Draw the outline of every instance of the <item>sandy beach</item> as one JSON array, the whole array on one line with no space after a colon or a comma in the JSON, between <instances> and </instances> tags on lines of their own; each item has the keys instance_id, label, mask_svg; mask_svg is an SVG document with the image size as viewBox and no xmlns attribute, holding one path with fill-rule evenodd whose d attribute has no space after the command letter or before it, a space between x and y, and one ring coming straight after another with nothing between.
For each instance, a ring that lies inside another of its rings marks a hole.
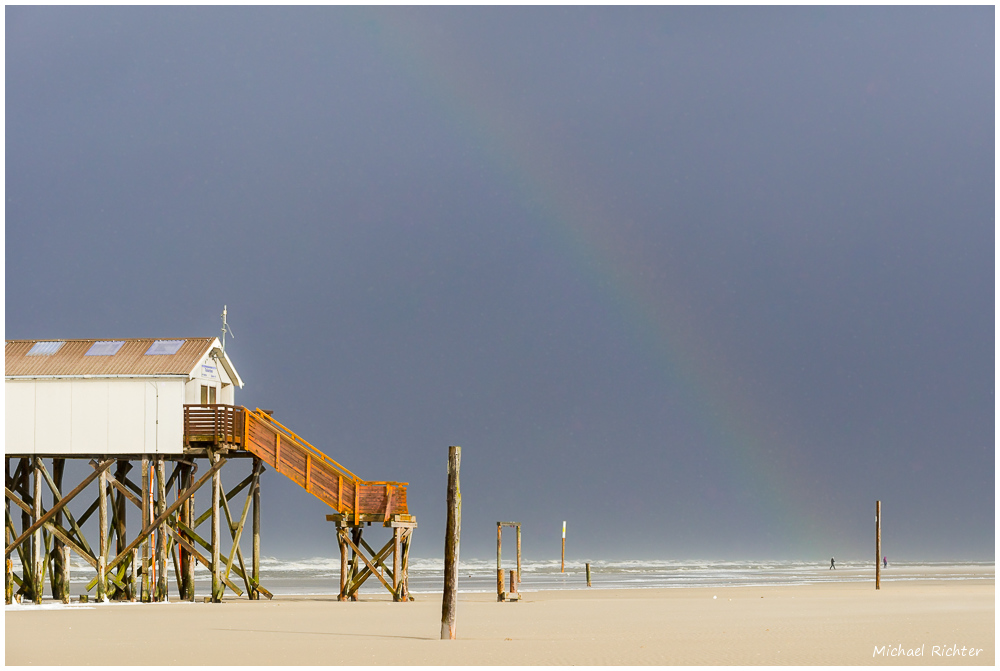
<instances>
[{"instance_id":1,"label":"sandy beach","mask_svg":"<svg viewBox=\"0 0 1000 671\"><path fill-rule=\"evenodd\" d=\"M198 603L75 605L68 607L7 607L5 622L5 665L578 665L921 664L995 664L995 588L993 580L889 582L877 593L870 582L790 586L616 590L589 589L533 592L517 603L497 603L490 594L460 594L457 641L439 641L441 595L423 594L413 603L397 604L379 596L342 604L333 597L281 597L259 603L233 599L217 605Z\"/></svg>"}]
</instances>

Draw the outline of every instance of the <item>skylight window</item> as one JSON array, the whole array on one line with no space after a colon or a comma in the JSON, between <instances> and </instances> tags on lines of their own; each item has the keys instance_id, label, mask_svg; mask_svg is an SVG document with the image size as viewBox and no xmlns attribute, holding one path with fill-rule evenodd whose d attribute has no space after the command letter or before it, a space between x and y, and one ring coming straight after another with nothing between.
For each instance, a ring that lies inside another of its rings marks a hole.
<instances>
[{"instance_id":1,"label":"skylight window","mask_svg":"<svg viewBox=\"0 0 1000 671\"><path fill-rule=\"evenodd\" d=\"M85 356L111 356L116 354L123 345L125 341L96 341L85 354Z\"/></svg>"},{"instance_id":2,"label":"skylight window","mask_svg":"<svg viewBox=\"0 0 1000 671\"><path fill-rule=\"evenodd\" d=\"M183 340L156 340L146 352L145 355L175 355L185 341Z\"/></svg>"},{"instance_id":3,"label":"skylight window","mask_svg":"<svg viewBox=\"0 0 1000 671\"><path fill-rule=\"evenodd\" d=\"M27 356L45 356L55 354L65 343L65 341L41 341L35 343L27 353Z\"/></svg>"}]
</instances>

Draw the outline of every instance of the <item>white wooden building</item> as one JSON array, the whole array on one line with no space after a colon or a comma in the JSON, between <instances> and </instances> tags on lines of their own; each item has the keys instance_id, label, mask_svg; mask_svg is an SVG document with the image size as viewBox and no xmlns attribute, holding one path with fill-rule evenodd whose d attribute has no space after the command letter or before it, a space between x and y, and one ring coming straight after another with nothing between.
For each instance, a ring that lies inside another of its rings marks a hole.
<instances>
[{"instance_id":1,"label":"white wooden building","mask_svg":"<svg viewBox=\"0 0 1000 671\"><path fill-rule=\"evenodd\" d=\"M178 454L183 452L184 404L234 404L234 390L244 385L217 338L177 339L63 340L7 340L5 348L5 455L105 455Z\"/></svg>"}]
</instances>

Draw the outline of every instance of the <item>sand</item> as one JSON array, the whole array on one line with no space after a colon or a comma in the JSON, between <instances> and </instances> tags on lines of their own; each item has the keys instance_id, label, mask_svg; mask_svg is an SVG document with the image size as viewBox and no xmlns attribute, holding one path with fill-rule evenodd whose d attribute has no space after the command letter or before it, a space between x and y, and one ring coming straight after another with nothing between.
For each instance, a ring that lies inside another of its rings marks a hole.
<instances>
[{"instance_id":1,"label":"sand","mask_svg":"<svg viewBox=\"0 0 1000 671\"><path fill-rule=\"evenodd\" d=\"M789 586L623 590L588 589L526 593L523 602L499 603L489 594L459 594L458 641L440 641L441 594L417 595L417 602L397 604L377 596L342 604L333 597L285 597L259 602L232 599L221 603L117 604L44 608L8 607L5 617L5 664L10 665L373 665L562 665L939 664L995 664L994 580L955 581L889 582L877 593L870 582Z\"/></svg>"}]
</instances>

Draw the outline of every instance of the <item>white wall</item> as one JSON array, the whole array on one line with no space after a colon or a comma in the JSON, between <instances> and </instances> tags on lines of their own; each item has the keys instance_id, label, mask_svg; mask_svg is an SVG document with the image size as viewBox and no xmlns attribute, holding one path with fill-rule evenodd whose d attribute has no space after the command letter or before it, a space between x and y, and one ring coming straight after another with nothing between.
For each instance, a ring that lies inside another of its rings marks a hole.
<instances>
[{"instance_id":1,"label":"white wall","mask_svg":"<svg viewBox=\"0 0 1000 671\"><path fill-rule=\"evenodd\" d=\"M183 422L184 380L180 378L155 380L145 379L101 379L5 380L5 454L174 454L183 452Z\"/></svg>"}]
</instances>

